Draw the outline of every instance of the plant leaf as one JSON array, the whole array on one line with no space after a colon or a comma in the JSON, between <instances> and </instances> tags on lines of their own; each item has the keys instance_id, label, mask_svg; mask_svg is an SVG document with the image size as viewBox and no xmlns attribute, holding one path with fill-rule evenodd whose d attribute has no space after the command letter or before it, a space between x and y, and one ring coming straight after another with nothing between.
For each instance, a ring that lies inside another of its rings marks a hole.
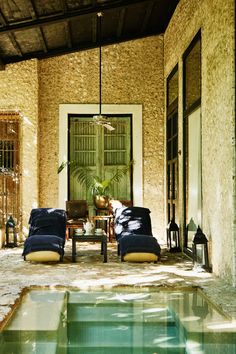
<instances>
[{"instance_id":1,"label":"plant leaf","mask_svg":"<svg viewBox=\"0 0 236 354\"><path fill-rule=\"evenodd\" d=\"M59 174L66 166L70 164L70 162L68 161L63 161L59 167L58 168L57 173Z\"/></svg>"},{"instance_id":2,"label":"plant leaf","mask_svg":"<svg viewBox=\"0 0 236 354\"><path fill-rule=\"evenodd\" d=\"M110 179L102 180L100 176L95 175L93 170L87 167L82 167L78 165L76 161L63 161L58 169L58 174L68 165L70 165L70 170L72 175L75 176L78 182L85 185L87 190L91 190L92 194L106 195L111 185L115 182L119 182L126 174L135 161L131 160L128 165L122 168L117 169L116 171Z\"/></svg>"}]
</instances>

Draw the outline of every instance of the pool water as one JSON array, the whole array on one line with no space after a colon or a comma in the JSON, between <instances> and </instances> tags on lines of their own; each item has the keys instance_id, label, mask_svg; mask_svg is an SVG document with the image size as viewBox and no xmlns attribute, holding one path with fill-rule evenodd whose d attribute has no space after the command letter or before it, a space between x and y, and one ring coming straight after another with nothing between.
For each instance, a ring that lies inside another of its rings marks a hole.
<instances>
[{"instance_id":1,"label":"pool water","mask_svg":"<svg viewBox=\"0 0 236 354\"><path fill-rule=\"evenodd\" d=\"M95 292L52 290L33 290L24 295L21 303L1 333L0 338L0 354L9 354L98 354L189 354L211 353L218 354L236 354L236 324L222 314L206 300L199 291L195 290L183 292L156 291L125 289L112 291Z\"/></svg>"}]
</instances>

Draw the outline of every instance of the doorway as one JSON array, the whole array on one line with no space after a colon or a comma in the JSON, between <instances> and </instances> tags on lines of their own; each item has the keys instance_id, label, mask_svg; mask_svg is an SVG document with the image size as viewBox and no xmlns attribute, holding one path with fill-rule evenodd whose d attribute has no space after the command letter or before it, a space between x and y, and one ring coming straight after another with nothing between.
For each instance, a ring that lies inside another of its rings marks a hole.
<instances>
[{"instance_id":1,"label":"doorway","mask_svg":"<svg viewBox=\"0 0 236 354\"><path fill-rule=\"evenodd\" d=\"M103 114L108 116L112 115L117 117L121 116L126 117L130 117L131 130L130 131L134 139L132 139L130 149L132 152L132 157L134 162L132 179L133 191L133 204L141 206L143 205L143 161L142 116L142 105L138 104L131 105L125 104L110 104L112 105L103 104ZM91 116L95 114L99 111L99 106L96 104L61 104L59 107L59 157L58 164L60 165L62 161L68 160L69 152L68 154L69 146L68 134L69 126L69 116L72 115ZM65 208L65 202L69 199L68 190L69 181L68 178L68 169L66 167L58 176L59 180L58 201L58 206L61 208Z\"/></svg>"},{"instance_id":2,"label":"doorway","mask_svg":"<svg viewBox=\"0 0 236 354\"><path fill-rule=\"evenodd\" d=\"M69 153L68 160L76 163L78 174L81 169L87 169L92 172L94 176L99 176L102 180L106 180L112 177L117 171L127 166L132 159L132 154L131 145L132 147L131 123L132 117L124 115L120 116L109 116L108 118L112 125L115 129L111 131L100 125L93 124L92 116L77 115L69 114L69 129L68 133L69 149ZM87 190L85 184L78 183L77 176L69 170L68 196L70 200L85 199L92 204L92 194ZM119 182L112 185L111 192L112 197L115 199L132 201L132 176L128 172Z\"/></svg>"},{"instance_id":3,"label":"doorway","mask_svg":"<svg viewBox=\"0 0 236 354\"><path fill-rule=\"evenodd\" d=\"M184 152L183 157L183 173L184 183L183 187L184 195L184 213L185 235L184 245L186 254L192 255L192 243L198 227L202 227L202 183L201 178L202 172L201 139L201 32L199 31L196 35L183 55L183 112L184 116L183 123L183 148Z\"/></svg>"},{"instance_id":4,"label":"doorway","mask_svg":"<svg viewBox=\"0 0 236 354\"><path fill-rule=\"evenodd\" d=\"M167 79L167 109L166 132L166 148L167 152L166 157L166 168L167 202L167 221L168 225L171 220L179 223L178 198L178 66L176 66L171 73Z\"/></svg>"}]
</instances>

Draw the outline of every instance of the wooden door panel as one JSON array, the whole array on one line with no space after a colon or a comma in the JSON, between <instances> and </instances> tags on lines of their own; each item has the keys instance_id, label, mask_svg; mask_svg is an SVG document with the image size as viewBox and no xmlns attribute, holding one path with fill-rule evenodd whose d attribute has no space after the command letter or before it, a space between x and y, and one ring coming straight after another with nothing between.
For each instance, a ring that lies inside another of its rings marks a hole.
<instances>
[{"instance_id":1,"label":"wooden door panel","mask_svg":"<svg viewBox=\"0 0 236 354\"><path fill-rule=\"evenodd\" d=\"M112 118L112 124L115 128L115 131L110 131L101 126L91 124L91 117L73 117L70 121L70 138L69 136L70 145L69 160L75 160L81 168L88 168L93 171L95 175L99 176L103 179L108 179L120 168L122 168L128 164L132 158L131 157L131 126L130 117L120 117ZM114 184L111 191L112 197L124 200L131 200L131 177L129 173L126 175L119 184ZM70 174L70 182L69 191L70 199L86 199L92 203L92 199L91 194L87 191L85 187L79 184L74 176Z\"/></svg>"}]
</instances>

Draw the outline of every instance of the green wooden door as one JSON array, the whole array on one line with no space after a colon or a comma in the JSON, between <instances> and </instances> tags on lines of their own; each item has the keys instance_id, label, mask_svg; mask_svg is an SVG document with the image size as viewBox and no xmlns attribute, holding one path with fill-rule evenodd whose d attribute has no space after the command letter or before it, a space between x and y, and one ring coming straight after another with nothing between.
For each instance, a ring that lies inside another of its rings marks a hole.
<instances>
[{"instance_id":1,"label":"green wooden door","mask_svg":"<svg viewBox=\"0 0 236 354\"><path fill-rule=\"evenodd\" d=\"M88 168L94 171L94 173L104 179L110 178L116 170L125 166L132 160L131 151L131 118L128 116L116 117L112 117L112 125L116 130L110 131L99 125L91 124L92 120L91 117L77 116L70 116L69 123L69 160L74 161L82 168ZM111 193L113 198L123 200L132 200L132 176L128 172L125 177L118 183L114 183ZM77 181L75 176L69 172L69 196L70 200L77 199L86 199L92 203L92 197L90 192L86 190L86 187Z\"/></svg>"}]
</instances>

